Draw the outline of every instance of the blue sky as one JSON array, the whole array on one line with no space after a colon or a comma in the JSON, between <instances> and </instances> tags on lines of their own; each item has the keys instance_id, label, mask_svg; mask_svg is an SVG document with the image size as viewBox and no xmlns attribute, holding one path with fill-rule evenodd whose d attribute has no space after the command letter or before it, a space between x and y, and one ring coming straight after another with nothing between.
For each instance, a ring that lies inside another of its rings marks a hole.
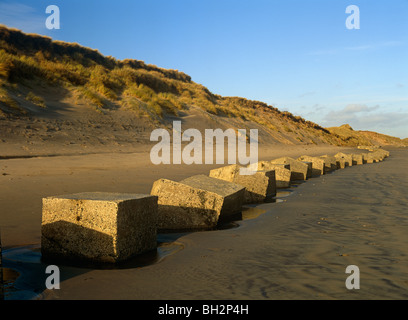
<instances>
[{"instance_id":1,"label":"blue sky","mask_svg":"<svg viewBox=\"0 0 408 320\"><path fill-rule=\"evenodd\" d=\"M212 92L225 96L237 96L262 101L325 126L336 126L346 123L359 130L371 130L404 138L408 135L408 0L377 1L309 0L145 0L112 0L0 0L0 23L28 32L43 34L59 40L78 43L119 59L132 58L165 68L180 70L190 75L194 81L208 87ZM60 6L61 30L48 30L45 26L46 15L45 8L51 4ZM360 29L348 30L344 24L348 16L345 11L348 5L357 5L360 10Z\"/></svg>"}]
</instances>

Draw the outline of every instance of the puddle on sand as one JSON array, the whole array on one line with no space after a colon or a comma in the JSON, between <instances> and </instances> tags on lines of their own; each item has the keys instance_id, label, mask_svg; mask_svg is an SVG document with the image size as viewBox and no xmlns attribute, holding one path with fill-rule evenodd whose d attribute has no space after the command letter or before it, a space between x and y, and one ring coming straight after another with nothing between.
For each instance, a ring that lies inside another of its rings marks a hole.
<instances>
[{"instance_id":1,"label":"puddle on sand","mask_svg":"<svg viewBox=\"0 0 408 320\"><path fill-rule=\"evenodd\" d=\"M291 181L290 184L290 188L294 187L295 188L296 188L303 184L304 183L305 183L309 180L294 180L296 181Z\"/></svg>"},{"instance_id":2,"label":"puddle on sand","mask_svg":"<svg viewBox=\"0 0 408 320\"><path fill-rule=\"evenodd\" d=\"M39 244L16 247L3 250L3 269L3 283L0 283L0 300L22 300L41 299L45 286L44 280L46 276L45 271L46 267L52 264L57 265L60 269L61 276L64 275L70 277L86 272L94 270L126 269L139 268L158 263L168 256L174 254L183 249L183 245L175 241L170 242L158 242L158 246L156 250L142 254L130 259L125 262L116 264L105 264L101 265L88 263L73 263L66 261L45 261L42 259L40 246ZM174 237L163 236L163 240L158 235L158 241L174 240ZM19 282L20 277L25 277L25 279Z\"/></svg>"},{"instance_id":3,"label":"puddle on sand","mask_svg":"<svg viewBox=\"0 0 408 320\"><path fill-rule=\"evenodd\" d=\"M269 210L258 208L256 204L250 205L252 204L242 205L242 212L234 217L231 218L232 222L228 222L217 225L217 230L222 230L239 227L237 221L241 221L253 219L257 218ZM264 203L277 203L286 202L285 198L292 194L295 191L288 189L278 189L276 195L276 196L266 199Z\"/></svg>"},{"instance_id":4,"label":"puddle on sand","mask_svg":"<svg viewBox=\"0 0 408 320\"><path fill-rule=\"evenodd\" d=\"M226 221L228 222L223 222L218 224L215 229L216 230L226 230L230 229L237 228L240 226L236 221ZM242 216L240 213L236 218L236 220L242 220Z\"/></svg>"},{"instance_id":5,"label":"puddle on sand","mask_svg":"<svg viewBox=\"0 0 408 320\"><path fill-rule=\"evenodd\" d=\"M255 219L257 218L268 211L267 209L262 209L255 206L248 205L244 205L243 208L241 215L241 219L239 220L246 220ZM281 199L290 195L292 191L278 191L275 197L265 200L265 203L278 203L286 201L283 199Z\"/></svg>"},{"instance_id":6,"label":"puddle on sand","mask_svg":"<svg viewBox=\"0 0 408 320\"><path fill-rule=\"evenodd\" d=\"M276 197L277 199L284 198L292 194L293 192L293 190L283 189L279 191L278 190Z\"/></svg>"},{"instance_id":7,"label":"puddle on sand","mask_svg":"<svg viewBox=\"0 0 408 320\"><path fill-rule=\"evenodd\" d=\"M149 252L138 255L124 262L113 264L102 264L83 262L85 263L74 263L67 261L46 261L42 259L40 245L33 245L18 247L6 250L3 253L3 259L5 262L9 261L15 263L20 263L42 264L45 266L51 264L56 264L60 266L65 266L81 268L100 269L119 269L138 268L157 263L164 259L166 257L183 249L183 244L176 242L160 242L159 237L157 249Z\"/></svg>"},{"instance_id":8,"label":"puddle on sand","mask_svg":"<svg viewBox=\"0 0 408 320\"><path fill-rule=\"evenodd\" d=\"M259 217L261 215L265 213L266 213L267 210L254 207L243 207L242 214L242 220L246 220L255 219Z\"/></svg>"},{"instance_id":9,"label":"puddle on sand","mask_svg":"<svg viewBox=\"0 0 408 320\"><path fill-rule=\"evenodd\" d=\"M13 292L17 291L14 287L14 283L20 275L16 270L8 268L1 268L0 272L0 276L2 276L2 279L0 279L0 300L4 300L9 298L13 293Z\"/></svg>"}]
</instances>

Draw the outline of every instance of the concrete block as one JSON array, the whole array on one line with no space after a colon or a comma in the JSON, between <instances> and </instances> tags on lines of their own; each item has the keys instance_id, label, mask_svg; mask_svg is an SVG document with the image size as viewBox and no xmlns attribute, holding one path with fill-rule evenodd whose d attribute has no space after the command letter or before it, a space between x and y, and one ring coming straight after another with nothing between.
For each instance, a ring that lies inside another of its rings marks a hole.
<instances>
[{"instance_id":1,"label":"concrete block","mask_svg":"<svg viewBox=\"0 0 408 320\"><path fill-rule=\"evenodd\" d=\"M375 146L372 146L360 145L359 144L358 149L363 149L371 151L373 151L379 147Z\"/></svg>"},{"instance_id":2,"label":"concrete block","mask_svg":"<svg viewBox=\"0 0 408 320\"><path fill-rule=\"evenodd\" d=\"M292 158L288 157L283 157L281 158L275 159L271 161L272 163L283 164L288 164L290 165L291 175L291 181L302 180L307 180L308 165L302 162Z\"/></svg>"},{"instance_id":3,"label":"concrete block","mask_svg":"<svg viewBox=\"0 0 408 320\"><path fill-rule=\"evenodd\" d=\"M291 176L290 165L288 164L278 164L272 163L269 161L260 161L258 162L248 166L251 170L256 171L263 171L274 170L275 172L276 187L277 189L290 187L290 182Z\"/></svg>"},{"instance_id":4,"label":"concrete block","mask_svg":"<svg viewBox=\"0 0 408 320\"><path fill-rule=\"evenodd\" d=\"M232 182L245 187L244 204L264 202L268 198L270 198L276 195L276 189L275 170L266 170L258 171L252 175L241 175L240 170L241 166L237 165L231 165L211 170L209 174L210 177L220 179L225 181Z\"/></svg>"},{"instance_id":5,"label":"concrete block","mask_svg":"<svg viewBox=\"0 0 408 320\"><path fill-rule=\"evenodd\" d=\"M323 155L319 157L324 160L325 168L325 174L326 172L330 172L336 170L337 170L337 162L335 156Z\"/></svg>"},{"instance_id":6,"label":"concrete block","mask_svg":"<svg viewBox=\"0 0 408 320\"><path fill-rule=\"evenodd\" d=\"M374 158L375 159L379 161L383 161L385 158L389 156L389 152L382 149L377 149L379 150L375 150L372 154Z\"/></svg>"},{"instance_id":7,"label":"concrete block","mask_svg":"<svg viewBox=\"0 0 408 320\"><path fill-rule=\"evenodd\" d=\"M390 156L390 152L386 150L379 148L381 149L375 150L378 152L384 155L382 156L385 158L386 158Z\"/></svg>"},{"instance_id":8,"label":"concrete block","mask_svg":"<svg viewBox=\"0 0 408 320\"><path fill-rule=\"evenodd\" d=\"M324 174L325 172L325 161L319 157L315 157L304 155L300 157L297 160L303 161L307 161L311 163L312 165L312 169L311 176L319 176Z\"/></svg>"},{"instance_id":9,"label":"concrete block","mask_svg":"<svg viewBox=\"0 0 408 320\"><path fill-rule=\"evenodd\" d=\"M241 212L245 193L245 187L237 184L214 178L203 175L197 175L178 182L165 179L160 179L154 182L151 192L151 194L158 197L158 229L163 231L170 230L202 230L215 228L220 220L227 220Z\"/></svg>"},{"instance_id":10,"label":"concrete block","mask_svg":"<svg viewBox=\"0 0 408 320\"><path fill-rule=\"evenodd\" d=\"M352 154L352 159L353 165L359 165L363 164L363 155L361 154Z\"/></svg>"},{"instance_id":11,"label":"concrete block","mask_svg":"<svg viewBox=\"0 0 408 320\"><path fill-rule=\"evenodd\" d=\"M346 160L344 162L345 167L354 165L352 163L352 156L351 154L347 154L340 152L333 156L337 159L336 160L342 159Z\"/></svg>"},{"instance_id":12,"label":"concrete block","mask_svg":"<svg viewBox=\"0 0 408 320\"><path fill-rule=\"evenodd\" d=\"M313 175L313 163L309 161L299 160L302 162L308 165L307 176L307 178L311 178Z\"/></svg>"},{"instance_id":13,"label":"concrete block","mask_svg":"<svg viewBox=\"0 0 408 320\"><path fill-rule=\"evenodd\" d=\"M370 164L376 162L372 154L373 153L365 153L361 154L363 155L363 163L366 164Z\"/></svg>"},{"instance_id":14,"label":"concrete block","mask_svg":"<svg viewBox=\"0 0 408 320\"><path fill-rule=\"evenodd\" d=\"M143 194L126 194L96 192L92 193L82 193L43 198L41 251L44 258L59 258L69 260L83 260L106 263L114 263L126 260L131 257L157 248L157 197Z\"/></svg>"},{"instance_id":15,"label":"concrete block","mask_svg":"<svg viewBox=\"0 0 408 320\"><path fill-rule=\"evenodd\" d=\"M382 162L384 159L381 155L374 153L372 155L374 162Z\"/></svg>"},{"instance_id":16,"label":"concrete block","mask_svg":"<svg viewBox=\"0 0 408 320\"><path fill-rule=\"evenodd\" d=\"M373 163L378 162L380 162L384 160L384 154L383 154L377 150L373 152L368 152L366 158L370 160L368 161L372 160Z\"/></svg>"},{"instance_id":17,"label":"concrete block","mask_svg":"<svg viewBox=\"0 0 408 320\"><path fill-rule=\"evenodd\" d=\"M337 169L343 169L348 166L346 160L343 158L338 158L336 161L337 165Z\"/></svg>"},{"instance_id":18,"label":"concrete block","mask_svg":"<svg viewBox=\"0 0 408 320\"><path fill-rule=\"evenodd\" d=\"M367 150L371 152L374 152L378 150L384 150L380 148L381 147L377 145L373 145L371 146L358 146L358 149L363 149Z\"/></svg>"}]
</instances>

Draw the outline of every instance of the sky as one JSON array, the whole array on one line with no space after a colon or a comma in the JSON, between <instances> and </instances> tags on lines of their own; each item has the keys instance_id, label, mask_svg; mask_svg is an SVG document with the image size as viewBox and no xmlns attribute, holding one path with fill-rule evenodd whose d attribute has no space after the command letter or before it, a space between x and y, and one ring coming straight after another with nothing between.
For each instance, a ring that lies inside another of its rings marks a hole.
<instances>
[{"instance_id":1,"label":"sky","mask_svg":"<svg viewBox=\"0 0 408 320\"><path fill-rule=\"evenodd\" d=\"M369 130L403 138L408 136L408 0L375 1L371 0L177 0L114 0L0 0L0 24L16 28L28 33L36 33L48 36L54 39L77 43L118 59L135 59L164 68L179 70L191 76L194 82L202 84L214 93L224 96L237 96L264 102L327 127L349 124L356 130ZM60 10L60 29L47 30L45 22L49 14L45 12L48 5L57 5ZM353 4L359 8L359 29L348 29L345 21L355 17L356 11L346 13L346 8Z\"/></svg>"}]
</instances>

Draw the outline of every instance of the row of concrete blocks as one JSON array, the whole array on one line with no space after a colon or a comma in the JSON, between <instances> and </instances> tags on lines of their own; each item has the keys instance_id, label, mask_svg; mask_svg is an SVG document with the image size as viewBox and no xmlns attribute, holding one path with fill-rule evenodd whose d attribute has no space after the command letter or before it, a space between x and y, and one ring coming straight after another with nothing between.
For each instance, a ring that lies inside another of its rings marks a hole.
<instances>
[{"instance_id":1,"label":"row of concrete blocks","mask_svg":"<svg viewBox=\"0 0 408 320\"><path fill-rule=\"evenodd\" d=\"M390 154L379 151L374 154L346 154L340 153L333 156L325 156L317 157L303 156L296 159L285 157L269 161L260 161L250 168L257 173L250 175L240 175L240 165L232 165L209 171L209 175L196 175L178 182L166 179L160 179L154 182L150 194L86 193L49 197L43 199L41 252L44 259L84 260L98 262L114 263L126 260L131 257L157 248L157 232L214 229L222 220L229 220L241 212L243 204L263 202L276 195L276 188L289 188L291 181L302 180L334 170L348 166L382 160Z\"/></svg>"}]
</instances>

